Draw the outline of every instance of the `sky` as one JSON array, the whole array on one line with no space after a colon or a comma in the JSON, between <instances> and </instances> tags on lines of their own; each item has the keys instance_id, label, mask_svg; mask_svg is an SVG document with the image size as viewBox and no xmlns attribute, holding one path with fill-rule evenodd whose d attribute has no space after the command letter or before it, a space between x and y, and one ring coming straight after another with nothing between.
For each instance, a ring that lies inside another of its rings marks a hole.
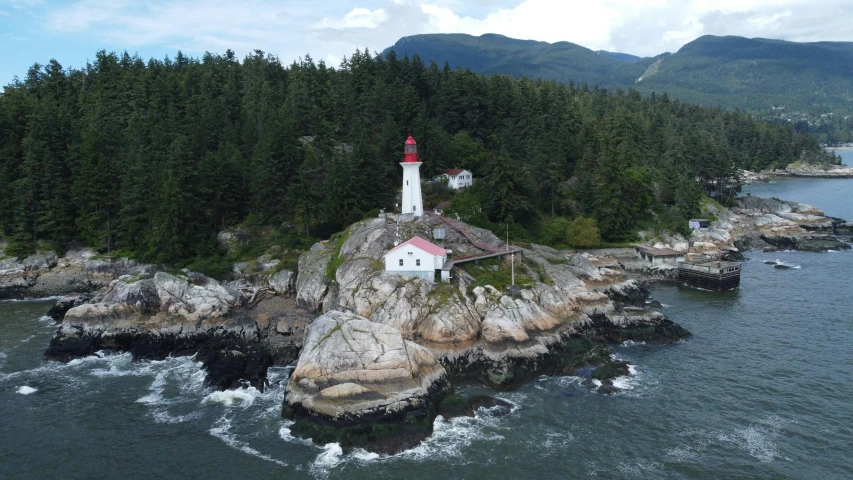
<instances>
[{"instance_id":1,"label":"sky","mask_svg":"<svg viewBox=\"0 0 853 480\"><path fill-rule=\"evenodd\" d=\"M796 41L853 41L853 5L850 0L580 0L359 0L355 1L225 0L0 0L0 86L10 83L16 75L22 79L31 65L55 59L68 68L83 68L98 50L135 53L146 59L173 57L178 50L189 56L201 56L204 52L223 53L229 48L242 57L256 49L278 56L287 65L307 54L334 67L357 48L380 52L404 36L425 33L496 33L515 38L552 42L569 41L587 47L647 56L677 51L681 46L704 34L772 38Z\"/></svg>"}]
</instances>

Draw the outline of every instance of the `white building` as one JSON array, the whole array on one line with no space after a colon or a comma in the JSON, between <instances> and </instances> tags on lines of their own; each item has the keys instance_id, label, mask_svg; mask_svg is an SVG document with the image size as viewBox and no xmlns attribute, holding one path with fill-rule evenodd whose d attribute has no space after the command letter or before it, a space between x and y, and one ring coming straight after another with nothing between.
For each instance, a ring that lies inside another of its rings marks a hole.
<instances>
[{"instance_id":1,"label":"white building","mask_svg":"<svg viewBox=\"0 0 853 480\"><path fill-rule=\"evenodd\" d=\"M638 257L654 265L663 265L667 264L672 265L676 265L685 260L685 253L669 249L663 249L646 246L634 246Z\"/></svg>"},{"instance_id":2,"label":"white building","mask_svg":"<svg viewBox=\"0 0 853 480\"><path fill-rule=\"evenodd\" d=\"M458 189L469 186L473 184L473 177L471 171L456 169L445 170L444 174L448 179L450 188L454 189Z\"/></svg>"},{"instance_id":3,"label":"white building","mask_svg":"<svg viewBox=\"0 0 853 480\"><path fill-rule=\"evenodd\" d=\"M420 237L416 236L400 244L385 254L385 272L390 273L401 274L421 278L430 282L434 281L436 271L441 270L447 260L448 251Z\"/></svg>"},{"instance_id":4,"label":"white building","mask_svg":"<svg viewBox=\"0 0 853 480\"><path fill-rule=\"evenodd\" d=\"M421 185L419 169L422 163L419 158L417 152L416 143L411 134L405 142L404 151L404 159L400 164L403 168L402 208L401 214L411 214L415 217L419 217L423 216L423 202L421 190Z\"/></svg>"}]
</instances>

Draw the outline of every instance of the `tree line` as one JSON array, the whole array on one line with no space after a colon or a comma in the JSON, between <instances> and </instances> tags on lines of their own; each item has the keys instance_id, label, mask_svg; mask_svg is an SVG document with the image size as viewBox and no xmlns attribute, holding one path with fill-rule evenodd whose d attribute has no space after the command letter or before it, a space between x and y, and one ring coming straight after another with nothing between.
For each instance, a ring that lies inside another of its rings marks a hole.
<instances>
[{"instance_id":1,"label":"tree line","mask_svg":"<svg viewBox=\"0 0 853 480\"><path fill-rule=\"evenodd\" d=\"M6 86L0 98L0 232L9 244L7 254L22 255L44 244L61 251L72 241L148 261L176 264L217 252L216 232L232 224L291 226L306 235L327 235L379 208L394 208L400 183L403 141L410 132L417 139L426 179L448 168L467 168L481 181L454 201L453 208L485 226L510 221L523 236L546 235L554 220L582 216L595 218L605 240L626 239L636 227L651 223L677 228L696 212L702 192L725 199L737 169L779 168L794 160L827 161L816 140L787 125L757 122L741 112L702 108L657 94L644 97L640 93L498 75L485 76L393 54L381 56L358 50L335 69L307 55L288 66L273 56L257 50L240 61L229 49L226 53L145 61L137 56L101 52L83 69L66 69L55 61L31 67L24 78Z\"/></svg>"}]
</instances>

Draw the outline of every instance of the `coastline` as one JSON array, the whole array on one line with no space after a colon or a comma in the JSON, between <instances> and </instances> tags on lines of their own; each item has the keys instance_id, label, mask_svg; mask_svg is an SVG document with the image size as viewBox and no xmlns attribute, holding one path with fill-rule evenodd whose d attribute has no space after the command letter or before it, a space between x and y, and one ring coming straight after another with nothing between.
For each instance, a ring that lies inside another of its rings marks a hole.
<instances>
[{"instance_id":1,"label":"coastline","mask_svg":"<svg viewBox=\"0 0 853 480\"><path fill-rule=\"evenodd\" d=\"M262 391L267 383L266 370L273 365L297 364L297 383L288 384L281 414L297 422L292 434L327 443L348 438L345 448L360 447L383 453L396 453L395 444L412 447L431 435L432 421L452 397L451 407L468 413L472 399L454 397L449 378L475 379L497 391L513 389L543 375L576 375L585 370L586 387L604 395L620 391L613 379L630 373L625 365L612 359L609 346L627 341L666 345L691 334L648 305L645 283L673 279L674 269L647 264L626 251L609 256L574 254L535 244L527 247L515 270L531 284L515 292L474 285L477 279L459 271L458 286L445 291L436 286L376 271L375 263L394 234L393 225L377 218L353 224L338 245L318 244L300 257L297 273L258 275L235 282L219 282L195 273L169 274L145 265L132 265L131 271L102 268L97 271L107 274L90 294L65 296L58 302L52 315L61 323L44 357L65 362L104 349L132 352L134 359L161 359L168 356L195 355L207 372L206 384L216 389L237 389L246 382ZM701 254L721 251L734 256L745 250L794 249L821 251L850 245L832 240L839 231L853 235L849 223L827 217L818 208L794 202L744 197L737 208L728 209L710 204L705 207L715 218L710 228L691 237L667 236L646 242L651 246ZM419 361L397 359L401 370L414 369L405 376L419 380L400 392L388 386L396 383L382 368L366 376L340 362L341 351L363 365L374 353L402 350ZM85 262L72 264L63 259L23 262L4 271L39 283L38 274L57 277L56 267L87 273L88 254ZM369 438L388 434L389 442L350 437L350 425L371 425ZM462 256L473 249L465 238L451 235L447 241ZM325 279L333 253L343 260L335 274L336 290ZM469 227L482 242L500 246L501 240L486 231ZM439 226L442 217L430 216L420 220L423 228ZM320 372L338 372L331 384ZM27 269L24 264L40 265L40 269Z\"/></svg>"}]
</instances>

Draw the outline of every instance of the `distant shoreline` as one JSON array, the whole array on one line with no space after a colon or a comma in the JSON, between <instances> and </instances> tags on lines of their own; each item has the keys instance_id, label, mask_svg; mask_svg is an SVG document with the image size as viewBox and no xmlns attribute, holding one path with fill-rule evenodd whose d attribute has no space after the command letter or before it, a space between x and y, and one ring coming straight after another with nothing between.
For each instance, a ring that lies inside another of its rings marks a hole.
<instances>
[{"instance_id":1,"label":"distant shoreline","mask_svg":"<svg viewBox=\"0 0 853 480\"><path fill-rule=\"evenodd\" d=\"M833 150L834 151L838 150L845 151L853 151L853 147L825 147L829 150Z\"/></svg>"}]
</instances>

